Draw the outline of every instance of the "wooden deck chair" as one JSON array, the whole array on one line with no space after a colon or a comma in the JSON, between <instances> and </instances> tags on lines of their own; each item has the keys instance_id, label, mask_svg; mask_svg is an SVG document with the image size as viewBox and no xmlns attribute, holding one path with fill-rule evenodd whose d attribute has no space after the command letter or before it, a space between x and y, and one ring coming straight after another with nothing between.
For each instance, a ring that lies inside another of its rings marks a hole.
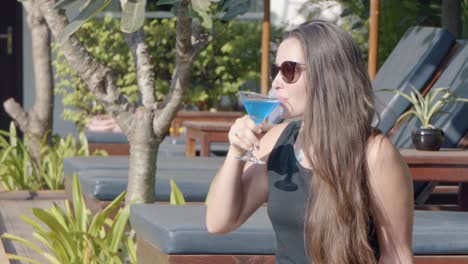
<instances>
[{"instance_id":1,"label":"wooden deck chair","mask_svg":"<svg viewBox=\"0 0 468 264\"><path fill-rule=\"evenodd\" d=\"M410 84L420 91L428 90L437 78L441 67L447 60L455 43L455 39L451 33L444 29L425 27L411 27L405 34L379 70L375 78L372 82L373 89L376 91L382 89L397 89L405 93L411 90ZM375 124L383 133L392 137L391 132L399 116L403 113L410 107L410 103L404 98L396 93L382 92L376 92L376 103L379 116L375 118ZM414 189L415 200L421 200L420 196L424 196L428 191L433 189L433 184L425 182L414 182ZM398 148L406 147L410 147L411 145L396 144Z\"/></svg>"},{"instance_id":2,"label":"wooden deck chair","mask_svg":"<svg viewBox=\"0 0 468 264\"><path fill-rule=\"evenodd\" d=\"M468 41L458 41L456 50L451 59L443 70L437 81L433 84L432 88L446 87L458 95L463 97L468 98ZM463 143L464 137L468 132L468 121L466 118L468 115L468 103L455 104L447 105L443 110L451 114L440 115L434 118L433 125L442 129L445 135L445 140L442 147L447 148L455 148ZM411 132L421 125L417 119L413 119L403 123L395 134L391 138L394 144L399 147L409 147L412 145L411 140ZM437 183L433 182L426 184L426 188L415 197L415 204L423 204L432 192Z\"/></svg>"},{"instance_id":3,"label":"wooden deck chair","mask_svg":"<svg viewBox=\"0 0 468 264\"><path fill-rule=\"evenodd\" d=\"M77 174L81 183L85 200L87 206L92 212L96 212L102 209L127 188L129 170L128 169L128 156L108 156L106 157L77 157L69 158L64 161L65 183L65 192L68 200L72 201L71 183L73 174ZM169 202L171 189L170 180L174 180L183 193L186 202L191 202L200 203L204 202L211 184L212 180L225 159L217 156L208 158L198 157L189 158L184 156L176 157L169 157L163 156L158 158L157 165L157 175L155 186L156 202Z\"/></svg>"},{"instance_id":4,"label":"wooden deck chair","mask_svg":"<svg viewBox=\"0 0 468 264\"><path fill-rule=\"evenodd\" d=\"M267 209L263 207L259 208L243 225L233 232L223 235L211 234L207 232L205 221L206 207L202 205L171 206L171 205L140 204L131 206L130 222L137 235L137 253L138 263L143 264L155 263L164 264L203 263L239 263L274 264L275 240L274 232L267 214ZM468 212L426 211L415 211L413 234L413 249L416 264L433 264L437 263L452 264L468 263Z\"/></svg>"}]
</instances>

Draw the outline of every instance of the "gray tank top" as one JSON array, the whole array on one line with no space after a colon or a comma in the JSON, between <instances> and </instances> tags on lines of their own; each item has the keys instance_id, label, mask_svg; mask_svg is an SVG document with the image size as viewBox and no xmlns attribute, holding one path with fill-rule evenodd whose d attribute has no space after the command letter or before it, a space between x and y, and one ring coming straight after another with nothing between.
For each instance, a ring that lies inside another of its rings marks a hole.
<instances>
[{"instance_id":1,"label":"gray tank top","mask_svg":"<svg viewBox=\"0 0 468 264\"><path fill-rule=\"evenodd\" d=\"M275 252L276 263L281 264L294 263L296 264L311 263L306 254L304 238L304 213L306 209L306 203L311 171L303 167L297 160L294 154L294 144L300 128L300 121L296 121L290 123L284 130L280 136L268 159L269 194L268 199L268 214L275 232L276 238L276 254ZM369 234L369 240L377 260L379 257L379 253L377 239L372 225Z\"/></svg>"}]
</instances>

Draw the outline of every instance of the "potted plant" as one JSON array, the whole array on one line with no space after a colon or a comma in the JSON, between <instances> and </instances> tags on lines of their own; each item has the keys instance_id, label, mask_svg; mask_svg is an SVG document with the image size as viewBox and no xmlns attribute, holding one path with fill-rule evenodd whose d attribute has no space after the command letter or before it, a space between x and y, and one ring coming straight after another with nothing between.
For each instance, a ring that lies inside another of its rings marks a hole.
<instances>
[{"instance_id":1,"label":"potted plant","mask_svg":"<svg viewBox=\"0 0 468 264\"><path fill-rule=\"evenodd\" d=\"M432 122L435 117L440 114L450 114L442 109L443 107L451 103L464 102L468 102L468 99L459 97L447 88L445 87L431 89L424 97L412 84L411 87L412 91L408 94L396 89L383 89L379 91L389 91L394 92L402 96L412 104L413 108L412 108L404 113L398 118L397 123L404 118L408 116L413 116L419 119L421 123L420 128L416 129L412 132L412 143L417 150L428 150L435 151L439 150L444 140L444 134L442 130L433 126Z\"/></svg>"}]
</instances>

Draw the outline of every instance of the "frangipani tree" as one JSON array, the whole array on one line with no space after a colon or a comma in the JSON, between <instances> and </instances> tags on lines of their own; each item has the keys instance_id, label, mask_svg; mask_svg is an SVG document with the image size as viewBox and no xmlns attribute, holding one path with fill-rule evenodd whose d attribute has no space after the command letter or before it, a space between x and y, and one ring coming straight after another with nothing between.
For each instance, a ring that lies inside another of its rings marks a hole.
<instances>
[{"instance_id":1,"label":"frangipani tree","mask_svg":"<svg viewBox=\"0 0 468 264\"><path fill-rule=\"evenodd\" d=\"M61 8L77 0L63 0L57 3L53 0L33 0L38 2L38 6L55 38L59 41L65 57L88 87L95 97L116 120L128 139L130 146L130 153L129 176L126 201L153 202L156 167L156 162L159 146L166 135L172 120L178 111L182 101L184 93L190 86L191 67L195 57L207 44L210 40L210 35L207 29L211 28L213 19L230 19L245 12L249 5L247 0L160 0L157 4L174 4L173 12L177 15L176 40L175 46L176 52L176 66L171 80L168 94L163 101L157 101L155 95L155 76L144 38L143 26L146 0L121 0L122 14L121 29L125 34L127 43L131 50L135 60L137 80L140 92L141 103L137 105L132 105L127 102L117 86L111 70L91 56L73 34L82 24L95 15L109 4L112 0L88 0L81 9L81 13L70 23ZM200 28L200 19L204 28Z\"/></svg>"},{"instance_id":2,"label":"frangipani tree","mask_svg":"<svg viewBox=\"0 0 468 264\"><path fill-rule=\"evenodd\" d=\"M53 123L53 93L54 87L51 60L51 51L50 46L51 34L47 24L41 12L38 7L38 1L34 0L27 0L22 3L25 12L26 22L31 33L32 53L33 66L35 85L35 97L33 106L30 111L26 111L12 98L5 101L3 105L6 111L19 127L28 139L29 147L29 151L33 162L32 166L39 166L40 162L41 141L46 135L47 131L52 131Z\"/></svg>"}]
</instances>

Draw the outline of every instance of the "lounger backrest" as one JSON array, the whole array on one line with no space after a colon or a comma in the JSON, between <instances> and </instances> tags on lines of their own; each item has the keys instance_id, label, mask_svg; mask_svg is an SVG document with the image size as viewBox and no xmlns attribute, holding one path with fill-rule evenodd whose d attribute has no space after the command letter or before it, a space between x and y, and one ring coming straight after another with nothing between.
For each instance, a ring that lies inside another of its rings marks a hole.
<instances>
[{"instance_id":1,"label":"lounger backrest","mask_svg":"<svg viewBox=\"0 0 468 264\"><path fill-rule=\"evenodd\" d=\"M458 95L463 97L468 98L468 41L459 41L459 47L437 81L432 88L446 87ZM445 134L445 141L442 147L454 148L468 130L468 103L458 103L449 105L443 108L443 110L451 113L435 116L433 125L442 129ZM397 146L407 148L412 146L411 139L411 132L420 126L420 121L414 118L404 123L392 138L393 143Z\"/></svg>"},{"instance_id":2,"label":"lounger backrest","mask_svg":"<svg viewBox=\"0 0 468 264\"><path fill-rule=\"evenodd\" d=\"M372 84L374 91L381 89L398 89L406 93L410 88L411 83L416 89L421 90L431 78L454 44L455 39L451 33L444 29L424 27L411 27L405 34L379 70ZM378 127L383 133L387 134L391 129L400 115L410 106L410 103L402 97L394 93L386 92L376 92L376 102L380 120Z\"/></svg>"},{"instance_id":3,"label":"lounger backrest","mask_svg":"<svg viewBox=\"0 0 468 264\"><path fill-rule=\"evenodd\" d=\"M459 42L460 46L442 73L437 82L433 85L432 89L440 87L447 87L457 94L464 97L468 97L468 42ZM466 118L468 115L468 103L458 103L449 105L443 109L451 113L448 115L440 115L434 118L433 125L442 129L445 134L445 141L442 147L455 148L468 129L468 122ZM404 122L395 134L391 139L396 146L400 148L408 148L412 147L411 136L412 131L421 125L418 119L414 118L409 121ZM414 192L415 202L419 204L424 203L433 188L436 184L416 181L413 186Z\"/></svg>"},{"instance_id":4,"label":"lounger backrest","mask_svg":"<svg viewBox=\"0 0 468 264\"><path fill-rule=\"evenodd\" d=\"M89 143L128 143L128 140L124 133L118 132L96 131L90 131L88 130L84 132Z\"/></svg>"}]
</instances>

